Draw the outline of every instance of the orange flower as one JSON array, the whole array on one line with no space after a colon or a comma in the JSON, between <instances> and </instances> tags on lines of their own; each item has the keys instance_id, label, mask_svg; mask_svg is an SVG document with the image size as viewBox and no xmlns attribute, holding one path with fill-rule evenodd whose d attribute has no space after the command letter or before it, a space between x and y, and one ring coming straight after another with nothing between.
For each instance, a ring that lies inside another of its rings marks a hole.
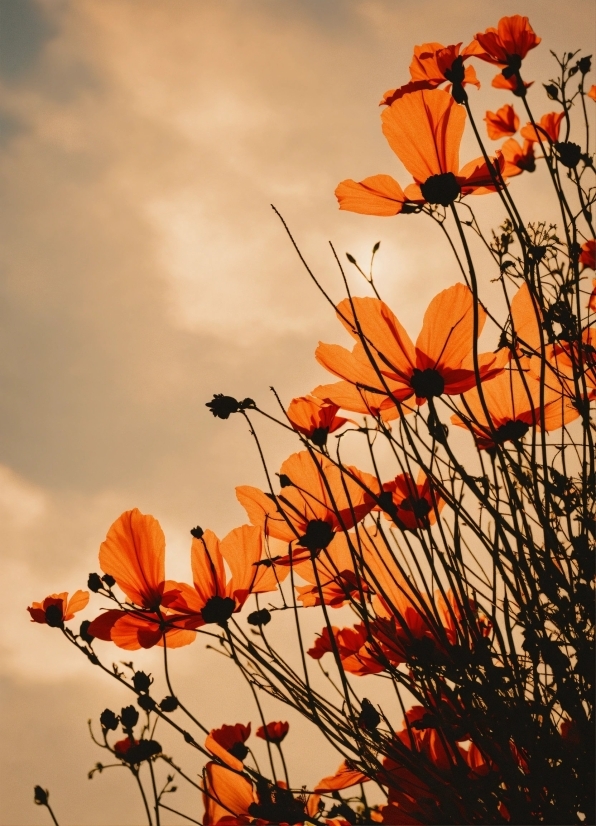
<instances>
[{"instance_id":1,"label":"orange flower","mask_svg":"<svg viewBox=\"0 0 596 826\"><path fill-rule=\"evenodd\" d=\"M588 92L587 91L587 96L596 101L596 85L592 85L592 86Z\"/></svg>"},{"instance_id":2,"label":"orange flower","mask_svg":"<svg viewBox=\"0 0 596 826\"><path fill-rule=\"evenodd\" d=\"M497 140L503 137L507 137L515 134L519 127L519 118L514 109L510 104L506 104L495 112L487 111L484 119L487 125L487 132L489 137L493 140Z\"/></svg>"},{"instance_id":3,"label":"orange flower","mask_svg":"<svg viewBox=\"0 0 596 826\"><path fill-rule=\"evenodd\" d=\"M177 590L176 596L169 604L170 609L177 612L176 622L186 628L197 628L210 623L224 625L233 613L240 611L250 594L274 591L289 571L276 571L266 555L262 531L259 527L244 525L233 530L220 541L212 531L206 529L200 538L193 536L191 551L191 559L194 587L181 583L171 583ZM228 565L232 577L227 578L224 563Z\"/></svg>"},{"instance_id":4,"label":"orange flower","mask_svg":"<svg viewBox=\"0 0 596 826\"><path fill-rule=\"evenodd\" d=\"M245 509L252 524L260 527L270 536L289 542L294 542L314 552L327 547L336 533L349 529L371 511L375 503L373 497L378 487L375 477L347 465L342 471L326 457L304 451L292 455L283 464L280 471L281 492L274 498L252 486L241 486L236 489L237 498Z\"/></svg>"},{"instance_id":5,"label":"orange flower","mask_svg":"<svg viewBox=\"0 0 596 826\"><path fill-rule=\"evenodd\" d=\"M100 639L113 642L119 647L131 650L165 644L163 635L167 636L168 647L177 647L191 643L194 639L194 633L178 628L167 627L168 606L177 596L178 583L165 583L165 538L159 522L152 516L142 514L137 508L122 514L113 524L100 548L99 561L102 570L113 577L130 602L139 608L128 610L109 610L97 617L89 626L88 633Z\"/></svg>"},{"instance_id":6,"label":"orange flower","mask_svg":"<svg viewBox=\"0 0 596 826\"><path fill-rule=\"evenodd\" d=\"M436 511L440 512L445 504L444 500L435 492L433 501L429 479L421 470L416 483L409 473L399 474L393 481L383 484L383 490L391 494L392 505L385 508L385 515L403 529L413 531L429 526L436 522Z\"/></svg>"},{"instance_id":7,"label":"orange flower","mask_svg":"<svg viewBox=\"0 0 596 826\"><path fill-rule=\"evenodd\" d=\"M386 393L374 369L370 364L362 347L360 347L361 355L359 368L361 373L362 383L354 384L347 381L342 381L318 386L313 390L313 394L322 399L336 404L341 408L357 413L368 414L387 422L397 417L399 413L391 396ZM358 345L355 346L353 353L357 353ZM387 385L391 386L391 382L387 381Z\"/></svg>"},{"instance_id":8,"label":"orange flower","mask_svg":"<svg viewBox=\"0 0 596 826\"><path fill-rule=\"evenodd\" d=\"M322 780L315 784L314 791L316 792L337 791L357 785L370 780L371 778L349 765L347 761L343 761L335 773L322 779Z\"/></svg>"},{"instance_id":9,"label":"orange flower","mask_svg":"<svg viewBox=\"0 0 596 826\"><path fill-rule=\"evenodd\" d=\"M510 91L517 96L521 97L524 96L526 90L533 85L533 81L528 82L522 81L521 84L517 74L507 78L501 73L498 73L493 79L491 83L492 87L506 91Z\"/></svg>"},{"instance_id":10,"label":"orange flower","mask_svg":"<svg viewBox=\"0 0 596 826\"><path fill-rule=\"evenodd\" d=\"M560 129L560 124L564 117L564 113L551 112L546 114L541 117L540 121L536 125L536 129L530 122L520 130L520 135L529 141L545 143L545 139L555 144L558 141Z\"/></svg>"},{"instance_id":11,"label":"orange flower","mask_svg":"<svg viewBox=\"0 0 596 826\"><path fill-rule=\"evenodd\" d=\"M341 378L364 390L389 394L394 402L403 402L415 396L417 405L423 405L426 400L443 394L458 395L474 386L476 381L472 360L473 334L473 297L471 291L463 284L457 284L434 297L425 313L423 326L415 346L391 310L377 298L344 299L338 306L338 317L357 342L352 352L340 346L320 343L315 355L321 365ZM508 358L506 351L478 355L481 382L491 379L501 371ZM485 311L479 306L478 335L482 330L486 317ZM362 341L367 342L368 354L363 346Z\"/></svg>"},{"instance_id":12,"label":"orange flower","mask_svg":"<svg viewBox=\"0 0 596 826\"><path fill-rule=\"evenodd\" d=\"M303 434L319 447L325 445L329 434L334 432L343 426L349 420L336 415L339 409L337 405L312 396L293 398L287 412L288 418L294 429Z\"/></svg>"},{"instance_id":13,"label":"orange flower","mask_svg":"<svg viewBox=\"0 0 596 826\"><path fill-rule=\"evenodd\" d=\"M539 45L541 38L536 35L531 26L527 17L516 15L509 17L504 17L499 20L497 28L491 27L485 30L485 32L476 34L474 40L468 49L477 57L485 61L498 66L511 68L518 71L521 66L521 62L527 55L529 51Z\"/></svg>"},{"instance_id":14,"label":"orange flower","mask_svg":"<svg viewBox=\"0 0 596 826\"><path fill-rule=\"evenodd\" d=\"M203 796L204 808L203 826L215 826L220 823L229 826L237 826L251 822L252 818L249 812L250 806L258 801L251 782L246 776L209 761L205 767L204 774L204 792Z\"/></svg>"},{"instance_id":15,"label":"orange flower","mask_svg":"<svg viewBox=\"0 0 596 826\"><path fill-rule=\"evenodd\" d=\"M256 732L256 736L264 740L277 744L281 743L286 736L289 730L289 722L271 722L264 726L259 727Z\"/></svg>"},{"instance_id":16,"label":"orange flower","mask_svg":"<svg viewBox=\"0 0 596 826\"><path fill-rule=\"evenodd\" d=\"M504 178L509 178L520 174L525 171L530 172L534 172L536 167L536 161L533 141L524 140L523 148L515 138L510 138L502 145L501 149L505 162L502 173Z\"/></svg>"},{"instance_id":17,"label":"orange flower","mask_svg":"<svg viewBox=\"0 0 596 826\"><path fill-rule=\"evenodd\" d=\"M57 594L53 594L45 598L41 603L35 602L27 609L30 614L32 621L42 624L47 624L51 627L62 627L63 623L73 618L76 612L83 610L89 602L89 591L77 590L69 600L67 591Z\"/></svg>"},{"instance_id":18,"label":"orange flower","mask_svg":"<svg viewBox=\"0 0 596 826\"><path fill-rule=\"evenodd\" d=\"M596 267L596 241L593 239L589 239L581 246L581 250L579 258L579 264L586 268L594 270Z\"/></svg>"},{"instance_id":19,"label":"orange flower","mask_svg":"<svg viewBox=\"0 0 596 826\"><path fill-rule=\"evenodd\" d=\"M544 380L547 388L554 391L562 391L564 395L572 405L577 395L575 381L579 381L580 397L584 397L582 385L585 381L588 401L596 398L596 327L588 327L583 330L581 343L560 342L554 345L549 345L546 350L546 372ZM536 378L540 378L541 366L540 356L535 356L531 362L531 370Z\"/></svg>"},{"instance_id":20,"label":"orange flower","mask_svg":"<svg viewBox=\"0 0 596 826\"><path fill-rule=\"evenodd\" d=\"M448 81L453 85L453 96L460 104L465 98L462 92L463 86L470 84L480 87L474 68L469 66L464 69L463 61L470 56L465 48L460 54L461 43L445 47L439 43L433 42L414 47L414 54L410 67L411 81L404 86L386 92L379 105L389 105L406 94L423 89L434 89Z\"/></svg>"},{"instance_id":21,"label":"orange flower","mask_svg":"<svg viewBox=\"0 0 596 826\"><path fill-rule=\"evenodd\" d=\"M540 382L528 372L521 372L514 366L482 387L484 400L489 413L490 423L487 419L477 388L473 388L463 395L460 414L455 414L450 418L453 424L471 429L479 449L495 450L496 446L509 441L517 443L533 426L541 430L541 399ZM544 387L544 422L546 432L556 430L577 417L579 413L563 397L561 392L555 388Z\"/></svg>"},{"instance_id":22,"label":"orange flower","mask_svg":"<svg viewBox=\"0 0 596 826\"><path fill-rule=\"evenodd\" d=\"M459 148L465 125L466 113L446 91L436 89L415 91L398 98L382 112L383 132L391 147L416 181L403 191L398 183L388 176L376 176L359 183L349 180L340 183L335 193L342 209L375 215L395 215L402 211L406 202L440 204L447 207L461 195L495 192L493 177L483 158L478 158L459 169Z\"/></svg>"},{"instance_id":23,"label":"orange flower","mask_svg":"<svg viewBox=\"0 0 596 826\"><path fill-rule=\"evenodd\" d=\"M332 625L332 630L343 668L348 672L358 676L383 672L384 667L372 653L367 642L371 640L364 624L360 623L351 628L338 628ZM333 651L328 629L324 628L312 648L306 652L314 659L320 659L325 654Z\"/></svg>"}]
</instances>

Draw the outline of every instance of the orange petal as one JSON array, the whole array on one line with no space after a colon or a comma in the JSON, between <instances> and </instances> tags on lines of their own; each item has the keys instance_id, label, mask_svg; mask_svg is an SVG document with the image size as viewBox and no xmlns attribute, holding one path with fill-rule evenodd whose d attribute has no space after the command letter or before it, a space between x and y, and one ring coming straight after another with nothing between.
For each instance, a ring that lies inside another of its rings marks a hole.
<instances>
[{"instance_id":1,"label":"orange petal","mask_svg":"<svg viewBox=\"0 0 596 826\"><path fill-rule=\"evenodd\" d=\"M354 786L367 781L370 779L360 771L349 768L345 760L333 775L328 776L315 784L314 792L336 791Z\"/></svg>"},{"instance_id":2,"label":"orange petal","mask_svg":"<svg viewBox=\"0 0 596 826\"><path fill-rule=\"evenodd\" d=\"M158 521L152 515L144 515L136 508L122 514L111 526L105 540L100 547L99 562L102 570L113 577L122 590L131 601L139 605L148 607L159 603L160 592L159 588L165 577L165 538Z\"/></svg>"},{"instance_id":3,"label":"orange petal","mask_svg":"<svg viewBox=\"0 0 596 826\"><path fill-rule=\"evenodd\" d=\"M296 534L288 524L278 509L276 502L268 497L263 491L251 486L237 486L236 491L237 499L244 508L252 525L261 527L269 535L287 542L291 542L296 539Z\"/></svg>"},{"instance_id":4,"label":"orange petal","mask_svg":"<svg viewBox=\"0 0 596 826\"><path fill-rule=\"evenodd\" d=\"M338 200L340 209L357 213L380 216L393 216L400 213L406 198L400 184L390 176L379 174L365 179L360 182L349 179L341 182L335 190L335 194Z\"/></svg>"},{"instance_id":5,"label":"orange petal","mask_svg":"<svg viewBox=\"0 0 596 826\"><path fill-rule=\"evenodd\" d=\"M417 366L422 370L430 368L440 370L444 367L456 370L471 353L473 345L473 296L468 287L462 284L457 284L439 293L432 299L425 313L421 332L416 342ZM482 330L486 317L485 311L479 306L479 319L478 336Z\"/></svg>"},{"instance_id":6,"label":"orange petal","mask_svg":"<svg viewBox=\"0 0 596 826\"><path fill-rule=\"evenodd\" d=\"M382 113L383 131L390 145L417 183L423 183L431 176L446 172L459 173L459 148L465 124L466 113L464 108L456 104L450 94L442 90L422 90L408 94L396 101Z\"/></svg>"},{"instance_id":7,"label":"orange petal","mask_svg":"<svg viewBox=\"0 0 596 826\"><path fill-rule=\"evenodd\" d=\"M83 610L87 605L89 601L89 591L77 590L70 599L65 609L64 619L68 620L72 618L76 612Z\"/></svg>"},{"instance_id":8,"label":"orange petal","mask_svg":"<svg viewBox=\"0 0 596 826\"><path fill-rule=\"evenodd\" d=\"M205 813L203 819L204 826L215 826L220 822L232 824L248 823L252 820L248 811L251 804L257 802L252 784L244 775L236 773L210 761L205 768L205 792L203 796Z\"/></svg>"}]
</instances>

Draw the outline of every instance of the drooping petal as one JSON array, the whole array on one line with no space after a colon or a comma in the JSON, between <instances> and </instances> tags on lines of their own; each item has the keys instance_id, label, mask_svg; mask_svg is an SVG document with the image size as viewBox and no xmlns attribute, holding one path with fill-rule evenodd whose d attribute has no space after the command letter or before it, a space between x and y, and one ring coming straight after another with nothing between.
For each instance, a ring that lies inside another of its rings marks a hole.
<instances>
[{"instance_id":1,"label":"drooping petal","mask_svg":"<svg viewBox=\"0 0 596 826\"><path fill-rule=\"evenodd\" d=\"M385 421L389 421L397 417L399 413L394 401L387 394L380 391L373 392L363 389L348 381L341 381L330 384L317 386L312 393L322 399L329 400L345 410L363 414L369 414L375 417L380 416Z\"/></svg>"},{"instance_id":2,"label":"drooping petal","mask_svg":"<svg viewBox=\"0 0 596 826\"><path fill-rule=\"evenodd\" d=\"M333 775L328 776L320 780L315 786L314 792L337 791L354 786L356 786L371 779L356 769L350 768L345 760Z\"/></svg>"},{"instance_id":3,"label":"drooping petal","mask_svg":"<svg viewBox=\"0 0 596 826\"><path fill-rule=\"evenodd\" d=\"M398 182L389 175L380 174L366 178L360 182L349 179L343 181L337 186L335 193L340 209L357 213L380 216L393 216L398 214L402 211L406 198L402 189Z\"/></svg>"}]
</instances>

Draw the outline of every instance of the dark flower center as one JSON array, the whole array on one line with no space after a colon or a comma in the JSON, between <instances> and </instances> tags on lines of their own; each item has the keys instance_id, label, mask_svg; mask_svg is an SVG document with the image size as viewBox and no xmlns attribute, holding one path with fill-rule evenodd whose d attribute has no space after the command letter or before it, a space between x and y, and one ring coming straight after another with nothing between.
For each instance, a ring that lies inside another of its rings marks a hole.
<instances>
[{"instance_id":1,"label":"dark flower center","mask_svg":"<svg viewBox=\"0 0 596 826\"><path fill-rule=\"evenodd\" d=\"M271 619L271 613L266 609L260 609L249 614L247 618L248 624L258 627L265 625L269 623Z\"/></svg>"},{"instance_id":2,"label":"dark flower center","mask_svg":"<svg viewBox=\"0 0 596 826\"><path fill-rule=\"evenodd\" d=\"M138 764L146 760L148 760L155 755L161 753L162 749L160 744L156 741L152 740L142 740L137 744L132 746L123 754L119 756L129 764Z\"/></svg>"},{"instance_id":3,"label":"dark flower center","mask_svg":"<svg viewBox=\"0 0 596 826\"><path fill-rule=\"evenodd\" d=\"M410 384L418 398L430 398L441 395L444 391L444 379L436 370L432 369L419 370L415 369L410 380Z\"/></svg>"},{"instance_id":4,"label":"dark flower center","mask_svg":"<svg viewBox=\"0 0 596 826\"><path fill-rule=\"evenodd\" d=\"M566 168L575 168L581 159L581 147L573 142L557 142L555 145L559 160Z\"/></svg>"},{"instance_id":5,"label":"dark flower center","mask_svg":"<svg viewBox=\"0 0 596 826\"><path fill-rule=\"evenodd\" d=\"M529 425L525 422L518 420L510 420L505 424L496 429L494 440L496 443L501 444L507 441L516 441L522 438L529 431Z\"/></svg>"},{"instance_id":6,"label":"dark flower center","mask_svg":"<svg viewBox=\"0 0 596 826\"><path fill-rule=\"evenodd\" d=\"M361 710L358 720L358 726L369 731L373 731L377 728L381 721L381 716L377 710L367 698L363 698Z\"/></svg>"},{"instance_id":7,"label":"dark flower center","mask_svg":"<svg viewBox=\"0 0 596 826\"><path fill-rule=\"evenodd\" d=\"M325 427L319 427L314 430L310 438L313 443L318 446L322 447L326 444L329 432L329 428Z\"/></svg>"},{"instance_id":8,"label":"dark flower center","mask_svg":"<svg viewBox=\"0 0 596 826\"><path fill-rule=\"evenodd\" d=\"M201 616L206 624L216 623L220 625L225 625L235 610L235 601L229 597L214 596L209 599L204 607L201 611Z\"/></svg>"},{"instance_id":9,"label":"dark flower center","mask_svg":"<svg viewBox=\"0 0 596 826\"><path fill-rule=\"evenodd\" d=\"M311 520L307 525L306 533L298 539L299 544L314 553L324 549L328 546L334 537L334 533L330 525L326 522L322 520Z\"/></svg>"},{"instance_id":10,"label":"dark flower center","mask_svg":"<svg viewBox=\"0 0 596 826\"><path fill-rule=\"evenodd\" d=\"M257 793L259 802L250 804L248 811L250 816L274 823L297 824L303 822L305 817L304 804L294 798L290 791L276 786L272 786L262 781L257 781Z\"/></svg>"},{"instance_id":11,"label":"dark flower center","mask_svg":"<svg viewBox=\"0 0 596 826\"><path fill-rule=\"evenodd\" d=\"M63 616L61 607L57 605L49 605L45 611L46 623L51 627L62 627L63 623Z\"/></svg>"},{"instance_id":12,"label":"dark flower center","mask_svg":"<svg viewBox=\"0 0 596 826\"><path fill-rule=\"evenodd\" d=\"M249 752L248 747L241 741L237 741L228 749L229 753L238 759L242 761L245 759Z\"/></svg>"},{"instance_id":13,"label":"dark flower center","mask_svg":"<svg viewBox=\"0 0 596 826\"><path fill-rule=\"evenodd\" d=\"M535 157L531 149L529 154L523 155L517 160L516 165L521 169L527 172L534 172L536 168L536 162Z\"/></svg>"},{"instance_id":14,"label":"dark flower center","mask_svg":"<svg viewBox=\"0 0 596 826\"><path fill-rule=\"evenodd\" d=\"M448 172L430 176L420 187L423 197L428 203L441 205L446 207L453 203L461 193L461 188L455 176L452 172Z\"/></svg>"},{"instance_id":15,"label":"dark flower center","mask_svg":"<svg viewBox=\"0 0 596 826\"><path fill-rule=\"evenodd\" d=\"M431 504L425 498L409 497L401 503L400 507L404 510L412 512L416 517L418 519L423 519L428 516L428 515L431 510Z\"/></svg>"}]
</instances>

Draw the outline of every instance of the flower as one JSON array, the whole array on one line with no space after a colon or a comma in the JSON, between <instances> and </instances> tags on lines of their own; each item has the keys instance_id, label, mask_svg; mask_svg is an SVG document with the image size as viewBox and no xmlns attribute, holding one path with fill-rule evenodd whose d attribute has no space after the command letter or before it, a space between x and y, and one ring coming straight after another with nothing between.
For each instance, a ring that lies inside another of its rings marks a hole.
<instances>
[{"instance_id":1,"label":"flower","mask_svg":"<svg viewBox=\"0 0 596 826\"><path fill-rule=\"evenodd\" d=\"M385 667L372 653L369 645L371 638L363 623L359 623L354 626L340 629L334 626L331 627L333 635L344 670L355 675L361 676L383 672ZM326 654L333 651L331 640L328 628L324 628L316 639L313 647L307 651L308 655L317 660Z\"/></svg>"},{"instance_id":2,"label":"flower","mask_svg":"<svg viewBox=\"0 0 596 826\"><path fill-rule=\"evenodd\" d=\"M89 599L89 592L81 590L77 590L69 600L67 591L57 594L53 594L45 598L41 603L35 602L27 609L30 614L32 621L41 624L47 624L51 627L62 627L63 623L73 618L76 613L84 609L88 603Z\"/></svg>"},{"instance_id":3,"label":"flower","mask_svg":"<svg viewBox=\"0 0 596 826\"><path fill-rule=\"evenodd\" d=\"M224 725L220 728L211 730L205 742L205 747L233 768L238 770L242 770L242 762L248 754L248 748L245 744L251 733L251 724L243 725L238 723L234 725Z\"/></svg>"},{"instance_id":4,"label":"flower","mask_svg":"<svg viewBox=\"0 0 596 826\"><path fill-rule=\"evenodd\" d=\"M497 28L492 27L488 28L482 33L477 33L469 49L477 57L496 66L520 68L521 62L527 55L529 51L539 45L541 38L536 35L531 26L527 17L516 15L509 17L503 17L499 20Z\"/></svg>"},{"instance_id":5,"label":"flower","mask_svg":"<svg viewBox=\"0 0 596 826\"><path fill-rule=\"evenodd\" d=\"M289 571L275 571L265 551L262 531L259 527L244 525L231 531L220 541L212 531L206 529L200 538L193 536L191 548L191 561L193 577L193 586L182 583L172 583L178 592L168 606L176 612L178 624L185 628L194 629L210 623L215 623L224 626L233 613L240 611L250 594L274 591ZM224 562L229 568L231 575L228 580Z\"/></svg>"},{"instance_id":6,"label":"flower","mask_svg":"<svg viewBox=\"0 0 596 826\"><path fill-rule=\"evenodd\" d=\"M596 85L592 85L592 86L588 92L587 91L587 96L596 101Z\"/></svg>"},{"instance_id":7,"label":"flower","mask_svg":"<svg viewBox=\"0 0 596 826\"><path fill-rule=\"evenodd\" d=\"M473 341L473 295L467 286L457 284L434 297L425 314L422 329L414 346L406 331L385 303L375 298L344 299L337 307L337 315L357 343L351 352L340 346L320 343L315 355L321 365L345 381L365 390L384 394L396 405L414 397L418 405L424 404L426 400L443 394L458 395L476 384L472 355ZM500 373L509 357L505 351L478 355L480 381L487 381ZM478 336L482 330L486 317L483 307L479 307ZM326 388L330 398L334 399L331 385Z\"/></svg>"},{"instance_id":8,"label":"flower","mask_svg":"<svg viewBox=\"0 0 596 826\"><path fill-rule=\"evenodd\" d=\"M452 424L471 429L479 449L494 450L496 446L509 441L517 443L534 427L538 430L542 428L541 406L543 411L544 429L548 432L556 429L576 418L580 414L563 397L560 389L553 387L544 387L542 399L540 381L528 372L522 371L513 366L482 387L484 402L488 411L488 420L477 389L473 388L463 395L459 413L451 417Z\"/></svg>"},{"instance_id":9,"label":"flower","mask_svg":"<svg viewBox=\"0 0 596 826\"><path fill-rule=\"evenodd\" d=\"M579 257L579 263L582 267L594 270L596 267L596 241L593 239L589 239L581 245L581 251Z\"/></svg>"},{"instance_id":10,"label":"flower","mask_svg":"<svg viewBox=\"0 0 596 826\"><path fill-rule=\"evenodd\" d=\"M498 73L493 79L491 83L492 87L503 90L512 92L515 96L523 97L525 94L527 89L533 85L533 81L528 82L522 81L521 84L518 75L513 75L507 78L502 75L504 74Z\"/></svg>"},{"instance_id":11,"label":"flower","mask_svg":"<svg viewBox=\"0 0 596 826\"><path fill-rule=\"evenodd\" d=\"M99 560L101 569L115 580L130 602L131 608L127 610L111 609L100 615L91 622L88 631L92 636L107 641L111 640L119 647L129 650L162 645L166 636L168 647L173 648L189 644L194 641L194 634L181 628L168 625L169 605L177 596L179 584L165 581L165 537L158 521L152 515L144 515L136 508L122 514L111 526L105 540L100 547Z\"/></svg>"},{"instance_id":12,"label":"flower","mask_svg":"<svg viewBox=\"0 0 596 826\"><path fill-rule=\"evenodd\" d=\"M203 826L214 826L222 822L232 825L250 822L249 806L257 800L251 781L244 775L228 769L210 761L204 768L204 791L203 795L204 809Z\"/></svg>"},{"instance_id":13,"label":"flower","mask_svg":"<svg viewBox=\"0 0 596 826\"><path fill-rule=\"evenodd\" d=\"M487 125L487 132L489 137L493 140L497 140L503 137L507 137L515 134L519 127L519 118L514 109L510 104L506 104L495 112L487 111L484 119Z\"/></svg>"},{"instance_id":14,"label":"flower","mask_svg":"<svg viewBox=\"0 0 596 826\"><path fill-rule=\"evenodd\" d=\"M287 412L288 418L294 429L303 434L317 445L322 446L326 444L327 436L342 427L348 420L336 415L339 409L337 405L309 395L304 397L294 398L291 402Z\"/></svg>"},{"instance_id":15,"label":"flower","mask_svg":"<svg viewBox=\"0 0 596 826\"><path fill-rule=\"evenodd\" d=\"M259 727L256 732L256 736L271 743L280 744L286 736L289 730L289 722L272 722L264 726Z\"/></svg>"},{"instance_id":16,"label":"flower","mask_svg":"<svg viewBox=\"0 0 596 826\"><path fill-rule=\"evenodd\" d=\"M395 215L402 211L408 201L421 205L425 202L447 206L455 201L460 195L483 194L495 191L498 185L495 181L496 171L489 169L483 158L478 158L459 169L459 148L465 125L466 113L446 91L436 89L413 91L397 99L382 112L383 132L393 150L416 181L403 191L395 180L385 175L366 179L359 183L350 179L339 184L335 193L341 209L376 215ZM499 156L495 163L501 164Z\"/></svg>"},{"instance_id":17,"label":"flower","mask_svg":"<svg viewBox=\"0 0 596 826\"><path fill-rule=\"evenodd\" d=\"M469 55L466 48L460 53L461 43L445 47L439 43L433 42L414 47L414 54L410 67L411 81L404 86L386 92L379 105L390 105L395 101L406 94L423 89L434 89L448 81L452 84L452 92L455 99L460 103L465 100L464 86L470 84L480 87L474 68L470 66L464 68L463 62Z\"/></svg>"},{"instance_id":18,"label":"flower","mask_svg":"<svg viewBox=\"0 0 596 826\"><path fill-rule=\"evenodd\" d=\"M592 312L596 312L596 279L593 279L592 284L592 291L589 298L588 305L588 309Z\"/></svg>"},{"instance_id":19,"label":"flower","mask_svg":"<svg viewBox=\"0 0 596 826\"><path fill-rule=\"evenodd\" d=\"M529 141L544 143L546 137L549 142L556 143L559 137L560 125L564 117L564 113L551 112L542 116L535 128L530 122L519 131L522 137Z\"/></svg>"},{"instance_id":20,"label":"flower","mask_svg":"<svg viewBox=\"0 0 596 826\"><path fill-rule=\"evenodd\" d=\"M322 780L315 784L314 791L317 792L338 791L347 788L369 781L371 778L349 765L347 761L343 761L340 765L336 772L332 775L324 777Z\"/></svg>"},{"instance_id":21,"label":"flower","mask_svg":"<svg viewBox=\"0 0 596 826\"><path fill-rule=\"evenodd\" d=\"M385 508L385 515L405 530L415 531L435 523L436 519L436 513L441 511L445 503L437 492L431 492L430 482L424 471L419 472L417 483L409 473L404 473L396 476L394 480L383 484L383 490L391 494L392 505Z\"/></svg>"},{"instance_id":22,"label":"flower","mask_svg":"<svg viewBox=\"0 0 596 826\"><path fill-rule=\"evenodd\" d=\"M335 533L348 530L371 511L375 503L373 496L379 485L373 476L348 465L341 469L325 456L310 454L307 450L292 455L283 463L280 470L281 492L275 496L271 496L252 486L241 486L236 488L237 498L245 509L252 524L261 527L267 535L288 542L294 542L314 552L322 550L331 542Z\"/></svg>"},{"instance_id":23,"label":"flower","mask_svg":"<svg viewBox=\"0 0 596 826\"><path fill-rule=\"evenodd\" d=\"M534 172L536 167L536 161L533 141L524 140L523 148L515 138L511 138L503 143L501 149L505 162L502 173L504 178L510 178L525 172Z\"/></svg>"}]
</instances>

